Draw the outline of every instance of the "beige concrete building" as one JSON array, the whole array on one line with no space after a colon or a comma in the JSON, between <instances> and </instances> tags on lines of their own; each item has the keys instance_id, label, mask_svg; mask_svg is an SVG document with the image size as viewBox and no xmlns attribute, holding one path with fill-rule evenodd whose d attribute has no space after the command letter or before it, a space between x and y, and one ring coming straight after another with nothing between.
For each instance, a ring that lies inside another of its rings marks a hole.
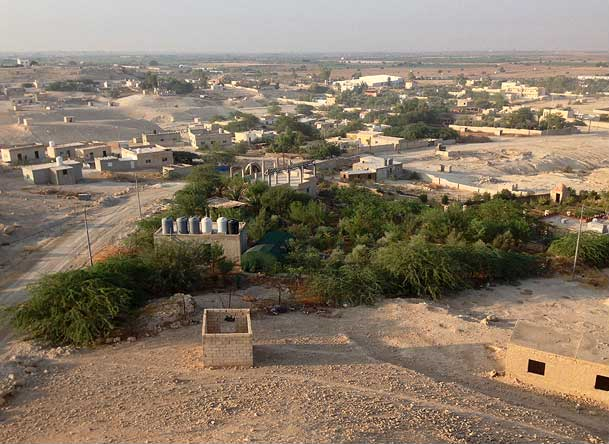
<instances>
[{"instance_id":1,"label":"beige concrete building","mask_svg":"<svg viewBox=\"0 0 609 444\"><path fill-rule=\"evenodd\" d=\"M208 130L202 127L188 127L188 135L191 146L197 149L206 149L210 148L214 145L221 147L226 147L232 145L233 139L233 135L230 133L220 128L216 130Z\"/></svg>"},{"instance_id":2,"label":"beige concrete building","mask_svg":"<svg viewBox=\"0 0 609 444\"><path fill-rule=\"evenodd\" d=\"M403 172L402 167L402 163L396 162L391 158L385 158L373 156L361 156L358 162L354 163L351 169L340 173L341 180L349 182L379 181L388 179L401 177Z\"/></svg>"},{"instance_id":3,"label":"beige concrete building","mask_svg":"<svg viewBox=\"0 0 609 444\"><path fill-rule=\"evenodd\" d=\"M161 168L173 164L173 153L170 149L159 146L151 146L147 144L143 144L139 145L131 145L130 147L121 149L121 157L125 160L136 160L136 168Z\"/></svg>"},{"instance_id":4,"label":"beige concrete building","mask_svg":"<svg viewBox=\"0 0 609 444\"><path fill-rule=\"evenodd\" d=\"M80 159L86 161L92 162L99 157L105 157L111 154L111 149L107 144L100 142L78 142L56 145L52 140L46 148L46 153L48 157L54 159L58 157L61 157L65 159Z\"/></svg>"},{"instance_id":5,"label":"beige concrete building","mask_svg":"<svg viewBox=\"0 0 609 444\"><path fill-rule=\"evenodd\" d=\"M506 373L522 382L555 392L589 398L609 405L609 347L605 335L601 338L589 333L575 334L541 325L519 321L514 328L507 350L506 359Z\"/></svg>"},{"instance_id":6,"label":"beige concrete building","mask_svg":"<svg viewBox=\"0 0 609 444\"><path fill-rule=\"evenodd\" d=\"M242 253L246 251L248 244L248 236L245 222L239 222L239 233L233 234L220 233L216 222L212 222L212 233L204 233L202 228L201 233L193 234L188 233L184 234L178 232L177 221L174 225L173 233L169 234L163 234L162 227L154 233L154 241L155 245L161 242L194 242L206 244L216 244L223 248L224 257L236 264L240 268Z\"/></svg>"},{"instance_id":7,"label":"beige concrete building","mask_svg":"<svg viewBox=\"0 0 609 444\"><path fill-rule=\"evenodd\" d=\"M208 367L253 367L253 336L249 309L205 309L202 321L202 328L203 366Z\"/></svg>"},{"instance_id":8,"label":"beige concrete building","mask_svg":"<svg viewBox=\"0 0 609 444\"><path fill-rule=\"evenodd\" d=\"M524 85L519 82L502 82L501 87L501 92L504 94L511 94L514 98L537 99L546 95L545 88L541 87L536 87Z\"/></svg>"},{"instance_id":9,"label":"beige concrete building","mask_svg":"<svg viewBox=\"0 0 609 444\"><path fill-rule=\"evenodd\" d=\"M25 180L38 185L71 185L76 183L82 179L82 164L74 160L63 160L59 157L56 162L36 165L31 165L22 167L22 172Z\"/></svg>"},{"instance_id":10,"label":"beige concrete building","mask_svg":"<svg viewBox=\"0 0 609 444\"><path fill-rule=\"evenodd\" d=\"M561 203L570 197L570 193L568 189L565 184L557 184L550 192L550 198L552 202L557 203Z\"/></svg>"},{"instance_id":11,"label":"beige concrete building","mask_svg":"<svg viewBox=\"0 0 609 444\"><path fill-rule=\"evenodd\" d=\"M356 131L358 132L347 133L345 138L359 141L361 148L381 146L392 147L397 150L407 147L407 141L403 138L384 135L382 132L374 131Z\"/></svg>"},{"instance_id":12,"label":"beige concrete building","mask_svg":"<svg viewBox=\"0 0 609 444\"><path fill-rule=\"evenodd\" d=\"M554 115L559 116L566 120L569 119L573 119L575 116L573 110L569 109L549 108L547 108L543 110L542 119L544 119L551 115Z\"/></svg>"},{"instance_id":13,"label":"beige concrete building","mask_svg":"<svg viewBox=\"0 0 609 444\"><path fill-rule=\"evenodd\" d=\"M41 163L46 161L44 146L38 142L33 144L23 144L10 147L1 148L0 151L2 162L14 165L24 165Z\"/></svg>"},{"instance_id":14,"label":"beige concrete building","mask_svg":"<svg viewBox=\"0 0 609 444\"><path fill-rule=\"evenodd\" d=\"M159 145L165 147L169 147L179 145L181 142L181 136L179 131L158 132L155 130L151 133L142 133L142 144Z\"/></svg>"}]
</instances>

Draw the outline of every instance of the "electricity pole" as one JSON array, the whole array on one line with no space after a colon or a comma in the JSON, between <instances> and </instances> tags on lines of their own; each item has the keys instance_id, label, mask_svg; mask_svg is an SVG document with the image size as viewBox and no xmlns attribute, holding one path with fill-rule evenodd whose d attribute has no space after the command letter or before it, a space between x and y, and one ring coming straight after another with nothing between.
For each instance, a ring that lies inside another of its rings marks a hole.
<instances>
[{"instance_id":1,"label":"electricity pole","mask_svg":"<svg viewBox=\"0 0 609 444\"><path fill-rule=\"evenodd\" d=\"M572 280L574 280L575 276L577 262L579 249L580 241L582 232L583 218L584 204L582 204L578 234L576 244L575 254L572 273Z\"/></svg>"},{"instance_id":2,"label":"electricity pole","mask_svg":"<svg viewBox=\"0 0 609 444\"><path fill-rule=\"evenodd\" d=\"M92 267L93 265L93 261L92 252L89 234L87 216L87 206L85 203L84 208L84 223L85 227L88 250L90 266Z\"/></svg>"},{"instance_id":3,"label":"electricity pole","mask_svg":"<svg viewBox=\"0 0 609 444\"><path fill-rule=\"evenodd\" d=\"M135 177L135 184L137 197L139 214L140 220L143 218L142 215L141 202L140 198L138 182L137 173L134 173Z\"/></svg>"}]
</instances>

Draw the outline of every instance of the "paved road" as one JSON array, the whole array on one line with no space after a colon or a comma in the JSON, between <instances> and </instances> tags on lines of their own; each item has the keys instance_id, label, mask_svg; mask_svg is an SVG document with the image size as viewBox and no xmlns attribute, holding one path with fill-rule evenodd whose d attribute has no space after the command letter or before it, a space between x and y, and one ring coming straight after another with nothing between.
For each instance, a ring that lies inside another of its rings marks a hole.
<instances>
[{"instance_id":1,"label":"paved road","mask_svg":"<svg viewBox=\"0 0 609 444\"><path fill-rule=\"evenodd\" d=\"M36 281L45 274L82 266L88 262L88 253L83 220L82 216L80 222L75 223L64 234L48 243L39 251L35 253L35 262L31 268L23 273L12 282L5 285L0 291L0 305L10 305L24 301L28 297L26 286ZM108 207L98 207L88 212L88 218L89 232L93 253L114 242L124 235L125 231L130 229L138 218L137 197L134 193L127 197L123 197L118 204ZM164 183L159 186L153 186L144 189L139 193L143 212L152 207L156 200L170 197L183 186L183 183Z\"/></svg>"}]
</instances>

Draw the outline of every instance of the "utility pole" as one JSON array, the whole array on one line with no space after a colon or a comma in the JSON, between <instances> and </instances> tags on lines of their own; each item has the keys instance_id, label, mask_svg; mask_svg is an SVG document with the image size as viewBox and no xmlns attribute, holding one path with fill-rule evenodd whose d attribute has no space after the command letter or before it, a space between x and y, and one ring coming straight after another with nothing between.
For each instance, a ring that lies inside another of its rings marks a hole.
<instances>
[{"instance_id":1,"label":"utility pole","mask_svg":"<svg viewBox=\"0 0 609 444\"><path fill-rule=\"evenodd\" d=\"M582 232L583 218L584 204L582 204L582 207L580 215L580 220L578 234L576 244L575 254L572 273L572 280L574 280L575 276L577 262L579 249L580 241Z\"/></svg>"},{"instance_id":2,"label":"utility pole","mask_svg":"<svg viewBox=\"0 0 609 444\"><path fill-rule=\"evenodd\" d=\"M138 182L137 173L134 173L135 179L135 184L137 197L139 214L140 220L143 218L142 215L141 202L140 198Z\"/></svg>"},{"instance_id":3,"label":"utility pole","mask_svg":"<svg viewBox=\"0 0 609 444\"><path fill-rule=\"evenodd\" d=\"M93 265L93 261L92 252L89 234L87 216L87 206L85 203L84 208L84 223L85 227L88 250L90 266L92 267Z\"/></svg>"}]
</instances>

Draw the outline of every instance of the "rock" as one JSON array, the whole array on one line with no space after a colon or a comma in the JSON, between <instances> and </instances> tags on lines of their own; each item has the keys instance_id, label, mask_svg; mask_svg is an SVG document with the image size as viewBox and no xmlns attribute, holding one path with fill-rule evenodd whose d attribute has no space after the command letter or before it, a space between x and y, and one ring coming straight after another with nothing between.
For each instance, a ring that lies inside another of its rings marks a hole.
<instances>
[{"instance_id":1,"label":"rock","mask_svg":"<svg viewBox=\"0 0 609 444\"><path fill-rule=\"evenodd\" d=\"M190 325L192 317L196 310L196 305L191 295L178 293L167 299L157 300L149 304L142 308L135 322L136 328L143 332L156 333L160 331L164 328L178 328L184 325Z\"/></svg>"},{"instance_id":2,"label":"rock","mask_svg":"<svg viewBox=\"0 0 609 444\"><path fill-rule=\"evenodd\" d=\"M520 294L525 295L532 295L533 293L533 291L529 289L524 289L520 291Z\"/></svg>"},{"instance_id":3,"label":"rock","mask_svg":"<svg viewBox=\"0 0 609 444\"><path fill-rule=\"evenodd\" d=\"M17 227L17 225L13 224L14 225L9 225L4 227L3 229L3 233L7 235L10 235L16 231Z\"/></svg>"},{"instance_id":4,"label":"rock","mask_svg":"<svg viewBox=\"0 0 609 444\"><path fill-rule=\"evenodd\" d=\"M119 343L121 342L121 338L119 337L114 337L112 340L113 343Z\"/></svg>"},{"instance_id":5,"label":"rock","mask_svg":"<svg viewBox=\"0 0 609 444\"><path fill-rule=\"evenodd\" d=\"M134 342L136 341L136 337L132 336L129 336L127 339L128 342Z\"/></svg>"},{"instance_id":6,"label":"rock","mask_svg":"<svg viewBox=\"0 0 609 444\"><path fill-rule=\"evenodd\" d=\"M480 322L485 325L487 325L490 323L497 322L499 321L498 317L492 314L489 314L491 315L487 315L484 319L483 318Z\"/></svg>"}]
</instances>

